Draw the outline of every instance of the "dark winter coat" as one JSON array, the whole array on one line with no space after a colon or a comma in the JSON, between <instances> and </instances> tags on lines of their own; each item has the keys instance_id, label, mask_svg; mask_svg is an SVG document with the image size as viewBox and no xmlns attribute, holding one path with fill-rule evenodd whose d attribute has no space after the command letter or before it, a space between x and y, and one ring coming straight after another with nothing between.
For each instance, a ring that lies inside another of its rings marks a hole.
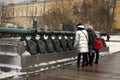
<instances>
[{"instance_id":1,"label":"dark winter coat","mask_svg":"<svg viewBox=\"0 0 120 80\"><path fill-rule=\"evenodd\" d=\"M85 29L87 30L89 39L88 44L89 51L92 52L94 43L94 38L95 34L93 30L89 28L90 29Z\"/></svg>"}]
</instances>

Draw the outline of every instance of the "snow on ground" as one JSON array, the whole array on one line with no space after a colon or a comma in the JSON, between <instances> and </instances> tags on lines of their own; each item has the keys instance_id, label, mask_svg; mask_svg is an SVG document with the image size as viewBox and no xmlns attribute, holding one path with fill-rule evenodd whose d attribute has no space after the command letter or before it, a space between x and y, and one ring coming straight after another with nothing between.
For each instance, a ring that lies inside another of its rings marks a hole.
<instances>
[{"instance_id":1,"label":"snow on ground","mask_svg":"<svg viewBox=\"0 0 120 80\"><path fill-rule=\"evenodd\" d=\"M120 35L110 35L110 41L120 41ZM107 37L106 36L102 36L102 39L103 37L106 41L107 39Z\"/></svg>"},{"instance_id":2,"label":"snow on ground","mask_svg":"<svg viewBox=\"0 0 120 80\"><path fill-rule=\"evenodd\" d=\"M120 35L112 35L111 37L110 35L110 40L120 41Z\"/></svg>"},{"instance_id":3,"label":"snow on ground","mask_svg":"<svg viewBox=\"0 0 120 80\"><path fill-rule=\"evenodd\" d=\"M1 72L0 77L0 79L5 79L3 78L14 76L14 78L18 77L18 75L22 75L27 73L23 72L25 73L21 72L10 71L12 72L8 72L4 73L6 72Z\"/></svg>"},{"instance_id":4,"label":"snow on ground","mask_svg":"<svg viewBox=\"0 0 120 80\"><path fill-rule=\"evenodd\" d=\"M120 36L116 35L111 35L110 42L106 42L107 46L109 46L110 50L109 53L112 54L112 53L120 51L120 46L119 48L120 42ZM7 73L0 71L0 79L6 78L7 77L14 76L15 78L19 76L20 75L25 74L27 73L15 72L16 71L6 72ZM102 37L106 40L106 36ZM104 55L105 54L107 53L100 53Z\"/></svg>"},{"instance_id":5,"label":"snow on ground","mask_svg":"<svg viewBox=\"0 0 120 80\"><path fill-rule=\"evenodd\" d=\"M106 42L107 46L109 46L110 50L109 48L110 51L108 52L112 53L120 51L120 35L111 35L110 38L110 42ZM101 37L104 38L106 41L106 35L105 37Z\"/></svg>"},{"instance_id":6,"label":"snow on ground","mask_svg":"<svg viewBox=\"0 0 120 80\"><path fill-rule=\"evenodd\" d=\"M109 46L110 50L109 48L110 51L108 52L112 53L120 51L120 42L107 42L107 46Z\"/></svg>"}]
</instances>

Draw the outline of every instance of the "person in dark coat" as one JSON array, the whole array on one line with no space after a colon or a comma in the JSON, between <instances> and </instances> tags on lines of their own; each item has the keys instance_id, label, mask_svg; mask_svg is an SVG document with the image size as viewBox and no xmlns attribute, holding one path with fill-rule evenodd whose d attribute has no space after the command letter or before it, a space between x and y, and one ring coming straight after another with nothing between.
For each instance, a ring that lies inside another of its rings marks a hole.
<instances>
[{"instance_id":1,"label":"person in dark coat","mask_svg":"<svg viewBox=\"0 0 120 80\"><path fill-rule=\"evenodd\" d=\"M94 55L93 51L94 39L95 33L94 33L92 25L89 24L91 23L87 23L85 29L87 30L89 39L88 42L88 46L89 52L88 53L88 57L86 61L87 61L86 65L90 64L92 67Z\"/></svg>"},{"instance_id":2,"label":"person in dark coat","mask_svg":"<svg viewBox=\"0 0 120 80\"><path fill-rule=\"evenodd\" d=\"M109 42L110 37L110 33L108 31L107 36L107 41Z\"/></svg>"},{"instance_id":3,"label":"person in dark coat","mask_svg":"<svg viewBox=\"0 0 120 80\"><path fill-rule=\"evenodd\" d=\"M97 31L95 31L94 46L94 48L93 48L96 55L95 64L98 64L99 58L99 51L102 47L103 49L103 45L102 42L100 38L101 38L100 33ZM94 58L94 57L93 56L93 58Z\"/></svg>"}]
</instances>

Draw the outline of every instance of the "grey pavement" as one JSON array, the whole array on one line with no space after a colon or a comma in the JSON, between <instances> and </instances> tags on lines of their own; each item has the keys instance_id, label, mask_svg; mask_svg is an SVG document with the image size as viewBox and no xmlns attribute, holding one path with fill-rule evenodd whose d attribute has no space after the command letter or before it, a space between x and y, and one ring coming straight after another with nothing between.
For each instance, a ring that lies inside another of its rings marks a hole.
<instances>
[{"instance_id":1,"label":"grey pavement","mask_svg":"<svg viewBox=\"0 0 120 80\"><path fill-rule=\"evenodd\" d=\"M16 80L120 80L120 52L115 52L117 53L107 55L102 57L100 57L99 64L93 64L93 66L87 66L83 68L82 67L78 68L76 67L76 63L71 64L73 65L68 65L61 67L52 69L42 72L34 74L31 74L23 77L19 79L13 79Z\"/></svg>"}]
</instances>

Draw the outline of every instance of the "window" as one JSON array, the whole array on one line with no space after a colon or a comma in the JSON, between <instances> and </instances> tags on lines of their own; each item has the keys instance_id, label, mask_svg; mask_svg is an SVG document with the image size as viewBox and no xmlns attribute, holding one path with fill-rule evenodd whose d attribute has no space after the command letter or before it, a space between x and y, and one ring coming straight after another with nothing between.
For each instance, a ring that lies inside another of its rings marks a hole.
<instances>
[{"instance_id":1,"label":"window","mask_svg":"<svg viewBox=\"0 0 120 80\"><path fill-rule=\"evenodd\" d=\"M37 7L35 7L35 11L33 12L35 12L35 16L36 16L38 12Z\"/></svg>"},{"instance_id":2,"label":"window","mask_svg":"<svg viewBox=\"0 0 120 80\"><path fill-rule=\"evenodd\" d=\"M20 11L20 16L23 16L23 10Z\"/></svg>"},{"instance_id":3,"label":"window","mask_svg":"<svg viewBox=\"0 0 120 80\"><path fill-rule=\"evenodd\" d=\"M27 10L25 9L26 10L21 10L20 12L20 16L26 16L27 14Z\"/></svg>"},{"instance_id":4,"label":"window","mask_svg":"<svg viewBox=\"0 0 120 80\"><path fill-rule=\"evenodd\" d=\"M16 10L14 13L15 18L16 17L17 17L18 12Z\"/></svg>"},{"instance_id":5,"label":"window","mask_svg":"<svg viewBox=\"0 0 120 80\"><path fill-rule=\"evenodd\" d=\"M12 12L10 10L9 15L9 17L12 17Z\"/></svg>"},{"instance_id":6,"label":"window","mask_svg":"<svg viewBox=\"0 0 120 80\"><path fill-rule=\"evenodd\" d=\"M23 16L26 16L26 11L28 10L23 10Z\"/></svg>"},{"instance_id":7,"label":"window","mask_svg":"<svg viewBox=\"0 0 120 80\"><path fill-rule=\"evenodd\" d=\"M49 12L49 8L46 8L45 11L46 14L50 13Z\"/></svg>"}]
</instances>

